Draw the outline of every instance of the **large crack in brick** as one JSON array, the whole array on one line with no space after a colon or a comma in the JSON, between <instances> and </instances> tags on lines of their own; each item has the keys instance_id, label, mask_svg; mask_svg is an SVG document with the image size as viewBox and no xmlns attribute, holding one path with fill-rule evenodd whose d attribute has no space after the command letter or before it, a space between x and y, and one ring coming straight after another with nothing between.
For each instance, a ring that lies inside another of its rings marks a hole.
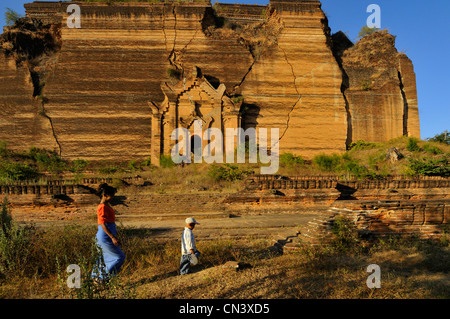
<instances>
[{"instance_id":1,"label":"large crack in brick","mask_svg":"<svg viewBox=\"0 0 450 319\"><path fill-rule=\"evenodd\" d=\"M33 86L33 98L38 101L39 109L37 113L48 119L51 129L51 133L59 149L59 154L61 157L61 146L56 135L53 122L51 118L45 111L45 104L47 100L44 94L45 83L48 75L56 62L61 46L61 26L54 24L43 24L43 22L37 19L24 17L18 20L0 36L0 49L3 54L14 59L17 66L22 65L28 69L30 76L30 80Z\"/></svg>"},{"instance_id":2,"label":"large crack in brick","mask_svg":"<svg viewBox=\"0 0 450 319\"><path fill-rule=\"evenodd\" d=\"M284 137L286 133L289 128L289 124L291 119L291 115L294 110L301 99L301 95L297 87L296 83L297 77L294 70L293 66L289 61L286 53L285 50L278 46L281 51L282 51L285 58L286 63L288 64L291 70L293 78L293 85L296 92L298 96L296 101L295 102L292 106L287 115L286 127L285 128L283 132L279 138L279 142Z\"/></svg>"}]
</instances>

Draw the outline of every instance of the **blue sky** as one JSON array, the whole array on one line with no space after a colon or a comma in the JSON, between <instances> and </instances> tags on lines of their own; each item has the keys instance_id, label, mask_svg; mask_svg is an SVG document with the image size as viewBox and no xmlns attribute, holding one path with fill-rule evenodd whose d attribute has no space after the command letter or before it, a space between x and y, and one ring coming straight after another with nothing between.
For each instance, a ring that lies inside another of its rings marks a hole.
<instances>
[{"instance_id":1,"label":"blue sky","mask_svg":"<svg viewBox=\"0 0 450 319\"><path fill-rule=\"evenodd\" d=\"M421 138L425 139L450 129L450 98L445 96L450 90L450 43L449 39L450 29L450 1L444 0L414 1L403 0L322 0L322 8L327 14L332 32L342 31L346 33L352 41L356 41L360 28L364 26L369 15L366 11L369 4L378 4L381 8L381 29L387 28L390 33L397 36L396 45L398 50L406 53L413 62L415 69L417 80L419 110L421 125ZM24 3L32 2L32 0L0 0L0 30L3 30L5 9L10 8L22 14L26 13L23 7ZM268 0L222 0L218 2L227 3L268 4Z\"/></svg>"}]
</instances>

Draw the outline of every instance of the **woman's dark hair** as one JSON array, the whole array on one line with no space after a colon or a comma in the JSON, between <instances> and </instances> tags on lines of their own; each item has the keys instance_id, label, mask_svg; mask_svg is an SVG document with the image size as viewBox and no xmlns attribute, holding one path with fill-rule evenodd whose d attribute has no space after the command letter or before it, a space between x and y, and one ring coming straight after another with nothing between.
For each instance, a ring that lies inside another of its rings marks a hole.
<instances>
[{"instance_id":1,"label":"woman's dark hair","mask_svg":"<svg viewBox=\"0 0 450 319\"><path fill-rule=\"evenodd\" d=\"M116 188L115 188L111 186L106 183L102 183L104 184L99 185L97 193L100 198L101 198L106 195L113 196L114 196L117 191Z\"/></svg>"}]
</instances>

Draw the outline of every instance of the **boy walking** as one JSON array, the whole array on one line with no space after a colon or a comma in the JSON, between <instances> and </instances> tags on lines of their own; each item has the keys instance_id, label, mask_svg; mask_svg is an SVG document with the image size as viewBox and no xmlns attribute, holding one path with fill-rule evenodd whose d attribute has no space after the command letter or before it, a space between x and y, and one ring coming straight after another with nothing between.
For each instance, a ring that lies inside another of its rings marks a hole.
<instances>
[{"instance_id":1,"label":"boy walking","mask_svg":"<svg viewBox=\"0 0 450 319\"><path fill-rule=\"evenodd\" d=\"M195 225L199 224L194 218L190 217L185 220L185 227L181 239L181 254L182 252L180 263L180 275L189 273L191 267L191 263L194 265L198 263L198 257L200 256L200 252L196 248L194 235L192 231L195 227Z\"/></svg>"}]
</instances>

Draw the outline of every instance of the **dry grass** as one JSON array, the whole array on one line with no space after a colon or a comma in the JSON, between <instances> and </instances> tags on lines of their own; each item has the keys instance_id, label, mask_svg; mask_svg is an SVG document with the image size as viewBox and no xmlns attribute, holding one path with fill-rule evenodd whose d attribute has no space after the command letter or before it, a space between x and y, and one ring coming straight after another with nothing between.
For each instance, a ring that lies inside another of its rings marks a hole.
<instances>
[{"instance_id":1,"label":"dry grass","mask_svg":"<svg viewBox=\"0 0 450 319\"><path fill-rule=\"evenodd\" d=\"M195 272L186 276L178 276L175 267L166 268L157 266L137 272L126 278L133 287L136 298L193 299L256 299L260 298L273 299L305 298L328 299L393 298L398 299L433 298L450 298L450 286L448 269L424 264L429 256L425 253L406 248L398 250L384 250L373 254L356 256L329 254L308 256L304 251L286 255L258 258L249 267L239 271L228 269L218 265L202 264L196 267ZM366 271L367 266L373 263L379 264L382 271L382 289L369 289L365 283L369 274ZM442 251L448 257L450 252L447 248Z\"/></svg>"},{"instance_id":2,"label":"dry grass","mask_svg":"<svg viewBox=\"0 0 450 319\"><path fill-rule=\"evenodd\" d=\"M450 247L446 244L426 243L413 240L404 240L380 241L376 243L359 242L345 251L331 247L313 247L306 246L292 253L281 255L269 249L270 243L264 240L214 240L199 242L198 247L202 254L199 265L193 267L193 273L182 276L178 276L179 250L179 241L154 242L147 231L134 228L122 230L123 247L127 257L126 262L113 287L104 292L103 298L178 299L251 299L262 298L271 299L304 298L327 299L357 299L364 298L425 299L450 298ZM0 280L0 298L86 298L86 294L79 290L66 288L64 271L55 271L52 267L45 273L21 276L10 275ZM381 267L381 289L371 289L367 287L367 266L375 263ZM239 261L243 266L241 270L224 268L223 264L230 260ZM67 240L61 245L73 242L68 236L61 236ZM51 243L43 242L50 250ZM50 235L55 242L55 232ZM59 259L64 260L62 251ZM77 243L81 236L75 239Z\"/></svg>"},{"instance_id":3,"label":"dry grass","mask_svg":"<svg viewBox=\"0 0 450 319\"><path fill-rule=\"evenodd\" d=\"M151 181L152 184L151 191L162 194L166 193L189 192L197 192L200 188L202 191L213 192L235 192L240 190L243 188L244 180L226 181L227 180L218 181L208 176L210 165L208 164L191 164L184 167L179 166L163 168L154 168L138 173L143 177Z\"/></svg>"}]
</instances>

